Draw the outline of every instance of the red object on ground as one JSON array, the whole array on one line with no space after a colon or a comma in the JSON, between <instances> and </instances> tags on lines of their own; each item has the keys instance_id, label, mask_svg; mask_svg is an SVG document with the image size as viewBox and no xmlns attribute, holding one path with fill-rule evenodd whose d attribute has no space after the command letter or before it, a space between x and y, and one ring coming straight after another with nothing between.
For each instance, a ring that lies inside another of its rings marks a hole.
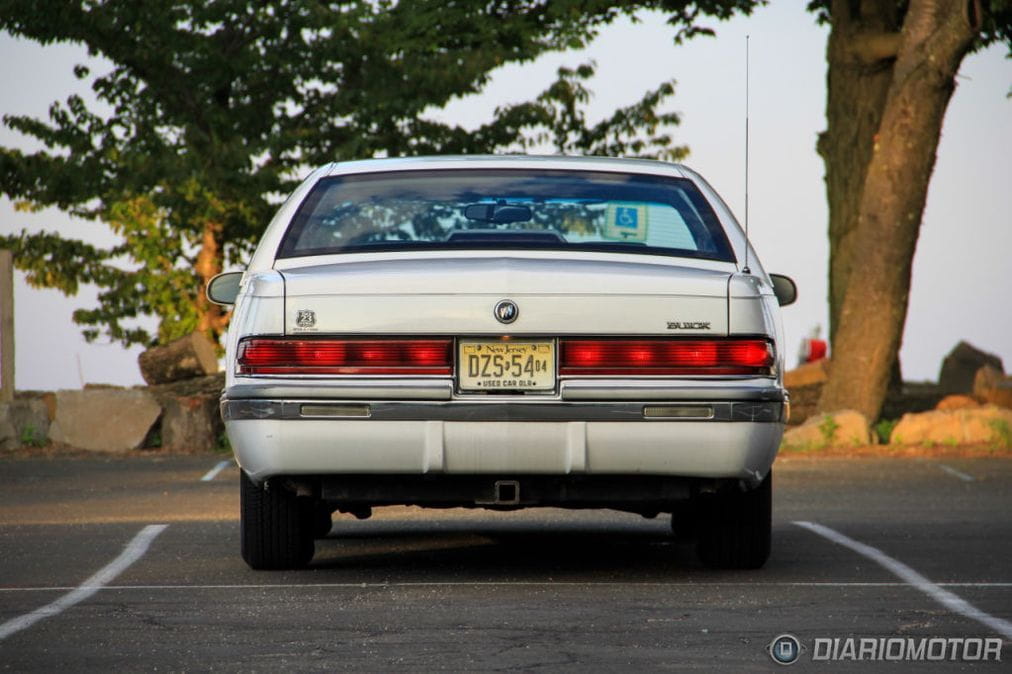
<instances>
[{"instance_id":1,"label":"red object on ground","mask_svg":"<svg viewBox=\"0 0 1012 674\"><path fill-rule=\"evenodd\" d=\"M826 340L810 338L803 340L801 357L803 363L810 363L826 358L828 346Z\"/></svg>"}]
</instances>

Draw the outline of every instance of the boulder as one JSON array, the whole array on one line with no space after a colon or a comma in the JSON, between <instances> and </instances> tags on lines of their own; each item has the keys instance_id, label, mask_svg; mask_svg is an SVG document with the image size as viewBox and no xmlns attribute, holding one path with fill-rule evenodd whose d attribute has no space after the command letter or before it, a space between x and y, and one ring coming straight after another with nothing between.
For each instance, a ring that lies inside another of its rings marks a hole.
<instances>
[{"instance_id":1,"label":"boulder","mask_svg":"<svg viewBox=\"0 0 1012 674\"><path fill-rule=\"evenodd\" d=\"M830 361L827 359L821 359L817 361L803 364L796 368L788 371L784 373L784 386L790 390L803 387L815 385L821 385L827 381L829 374L829 367Z\"/></svg>"},{"instance_id":2,"label":"boulder","mask_svg":"<svg viewBox=\"0 0 1012 674\"><path fill-rule=\"evenodd\" d=\"M56 415L49 432L50 440L85 450L110 452L121 452L141 447L147 435L161 414L161 407L149 392L139 389L100 389L70 390L56 392Z\"/></svg>"},{"instance_id":3,"label":"boulder","mask_svg":"<svg viewBox=\"0 0 1012 674\"><path fill-rule=\"evenodd\" d=\"M209 375L218 371L216 345L203 333L195 332L166 345L153 347L140 354L138 361L142 376L149 385L162 384Z\"/></svg>"},{"instance_id":4,"label":"boulder","mask_svg":"<svg viewBox=\"0 0 1012 674\"><path fill-rule=\"evenodd\" d=\"M952 394L943 398L935 407L936 410L949 410L973 408L979 407L980 403L972 397L966 395L956 394Z\"/></svg>"},{"instance_id":5,"label":"boulder","mask_svg":"<svg viewBox=\"0 0 1012 674\"><path fill-rule=\"evenodd\" d=\"M974 380L973 392L975 397L989 404L1012 409L1012 378L1006 376L1000 371L990 366L984 366L977 371Z\"/></svg>"},{"instance_id":6,"label":"boulder","mask_svg":"<svg viewBox=\"0 0 1012 674\"><path fill-rule=\"evenodd\" d=\"M939 378L939 385L943 393L947 394L958 393L972 393L974 386L974 380L977 373L982 367L989 366L1003 373L1003 364L999 357L979 350L966 342L961 341L946 357L943 362Z\"/></svg>"},{"instance_id":7,"label":"boulder","mask_svg":"<svg viewBox=\"0 0 1012 674\"><path fill-rule=\"evenodd\" d=\"M216 447L224 427L219 413L218 396L197 394L167 398L162 401L164 411L161 426L162 450L176 452L211 451Z\"/></svg>"},{"instance_id":8,"label":"boulder","mask_svg":"<svg viewBox=\"0 0 1012 674\"><path fill-rule=\"evenodd\" d=\"M992 405L978 407L949 410L940 410L904 415L894 428L890 440L892 444L916 445L927 444L941 444L950 445L995 443L1008 446L1012 430L1012 410L1000 408Z\"/></svg>"},{"instance_id":9,"label":"boulder","mask_svg":"<svg viewBox=\"0 0 1012 674\"><path fill-rule=\"evenodd\" d=\"M50 422L47 405L41 398L17 398L11 402L0 404L0 450L14 449L25 446L41 446L47 444Z\"/></svg>"},{"instance_id":10,"label":"boulder","mask_svg":"<svg viewBox=\"0 0 1012 674\"><path fill-rule=\"evenodd\" d=\"M800 426L786 430L783 442L787 447L802 449L822 449L828 447L854 447L874 444L874 436L867 419L860 413L850 409L830 414L815 415Z\"/></svg>"}]
</instances>

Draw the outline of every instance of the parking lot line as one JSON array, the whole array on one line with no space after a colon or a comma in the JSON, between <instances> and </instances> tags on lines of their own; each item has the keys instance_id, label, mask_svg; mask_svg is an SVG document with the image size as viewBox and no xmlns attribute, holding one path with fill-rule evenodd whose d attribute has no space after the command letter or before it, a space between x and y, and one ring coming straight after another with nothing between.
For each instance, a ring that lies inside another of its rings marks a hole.
<instances>
[{"instance_id":1,"label":"parking lot line","mask_svg":"<svg viewBox=\"0 0 1012 674\"><path fill-rule=\"evenodd\" d=\"M707 587L780 587L838 588L884 588L909 587L907 582L853 582L849 581L745 582L719 582L587 581L407 581L403 582L353 582L278 584L269 583L193 584L108 585L99 589L112 591L131 590L151 591L160 590L274 589L292 590L301 588L310 589L343 589L453 587L510 587L515 586L532 587L662 587L698 588ZM967 582L963 583L938 583L938 587L959 587L977 589L1012 589L1012 582ZM69 587L34 586L0 588L0 593L35 592L47 592L73 589Z\"/></svg>"},{"instance_id":2,"label":"parking lot line","mask_svg":"<svg viewBox=\"0 0 1012 674\"><path fill-rule=\"evenodd\" d=\"M875 562L906 582L906 584L924 593L953 612L978 622L994 630L1007 639L1012 639L1012 622L993 616L970 604L957 595L932 582L912 568L893 558L878 549L850 538L843 534L818 523L803 521L794 521L795 525L804 528L833 542L848 548Z\"/></svg>"},{"instance_id":3,"label":"parking lot line","mask_svg":"<svg viewBox=\"0 0 1012 674\"><path fill-rule=\"evenodd\" d=\"M113 580L145 554L151 543L169 525L159 524L145 526L126 546L119 556L70 592L50 603L30 613L11 619L0 625L0 641L42 620L59 614L93 595Z\"/></svg>"},{"instance_id":4,"label":"parking lot line","mask_svg":"<svg viewBox=\"0 0 1012 674\"><path fill-rule=\"evenodd\" d=\"M223 470L232 464L232 460L223 460L210 470L202 477L201 476L200 481L211 481Z\"/></svg>"},{"instance_id":5,"label":"parking lot line","mask_svg":"<svg viewBox=\"0 0 1012 674\"><path fill-rule=\"evenodd\" d=\"M961 480L968 482L976 481L974 477L945 464L939 464L939 468L943 471Z\"/></svg>"}]
</instances>

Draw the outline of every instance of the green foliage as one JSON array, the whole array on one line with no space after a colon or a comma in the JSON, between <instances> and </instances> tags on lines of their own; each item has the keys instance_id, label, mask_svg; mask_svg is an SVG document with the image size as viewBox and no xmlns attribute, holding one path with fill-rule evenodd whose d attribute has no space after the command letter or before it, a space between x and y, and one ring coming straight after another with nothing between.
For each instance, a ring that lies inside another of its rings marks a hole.
<instances>
[{"instance_id":1,"label":"green foliage","mask_svg":"<svg viewBox=\"0 0 1012 674\"><path fill-rule=\"evenodd\" d=\"M47 440L45 436L41 433L33 425L27 424L22 430L20 437L20 445L29 447L38 448L46 446Z\"/></svg>"},{"instance_id":2,"label":"green foliage","mask_svg":"<svg viewBox=\"0 0 1012 674\"><path fill-rule=\"evenodd\" d=\"M892 433L899 420L895 419L890 420L882 419L874 425L874 430L881 444L889 444Z\"/></svg>"},{"instance_id":3,"label":"green foliage","mask_svg":"<svg viewBox=\"0 0 1012 674\"><path fill-rule=\"evenodd\" d=\"M1012 448L1012 429L1005 419L991 419L988 423L994 433L995 439L999 446L1006 449Z\"/></svg>"},{"instance_id":4,"label":"green foliage","mask_svg":"<svg viewBox=\"0 0 1012 674\"><path fill-rule=\"evenodd\" d=\"M225 454L232 454L232 447L229 439L226 433L223 431L218 435L216 444L214 448L214 452Z\"/></svg>"},{"instance_id":5,"label":"green foliage","mask_svg":"<svg viewBox=\"0 0 1012 674\"><path fill-rule=\"evenodd\" d=\"M306 167L346 159L443 153L480 153L525 150L547 142L560 152L681 158L686 148L672 145L670 131L679 117L660 110L675 91L669 81L598 123L589 124L584 111L593 64L560 70L556 81L534 100L500 108L494 119L473 132L425 116L457 97L479 92L499 65L531 61L544 52L583 46L601 25L644 8L668 12L677 40L713 31L697 21L706 16L724 19L762 4L754 0L617 3L598 0L500 0L490 3L447 3L440 0L354 0L336 5L313 2L253 3L243 0L70 3L54 0L10 0L0 3L0 29L43 44L74 42L112 63L110 71L94 74L83 64L75 68L76 77L88 82L100 105L92 110L79 95L51 105L48 120L6 114L4 125L46 148L34 154L0 147L0 191L29 210L54 206L78 217L108 223L123 241L108 251L48 232L0 237L32 284L74 294L83 282L100 287L99 306L74 313L89 340L103 333L125 344L155 341L135 323L142 314L159 317L158 341L165 342L199 327L215 334L224 324L208 320L217 309L202 299L202 286L215 272L246 260L281 197L291 191Z\"/></svg>"},{"instance_id":6,"label":"green foliage","mask_svg":"<svg viewBox=\"0 0 1012 674\"><path fill-rule=\"evenodd\" d=\"M826 447L832 445L835 441L836 433L840 426L832 416L826 413L823 417L818 427Z\"/></svg>"}]
</instances>

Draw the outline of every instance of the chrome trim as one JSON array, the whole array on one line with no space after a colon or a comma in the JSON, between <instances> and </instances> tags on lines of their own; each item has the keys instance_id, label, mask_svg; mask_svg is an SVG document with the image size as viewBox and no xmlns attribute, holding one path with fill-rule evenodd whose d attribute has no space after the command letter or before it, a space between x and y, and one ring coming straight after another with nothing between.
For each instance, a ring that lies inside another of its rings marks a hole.
<instances>
[{"instance_id":1,"label":"chrome trim","mask_svg":"<svg viewBox=\"0 0 1012 674\"><path fill-rule=\"evenodd\" d=\"M456 402L385 401L379 402L344 401L241 400L225 398L221 403L221 414L225 421L276 419L281 420L339 419L371 421L408 421L431 420L454 421L598 421L649 422L653 421L782 423L783 402L775 401L682 403L674 407L682 409L698 407L699 416L646 416L646 409L661 407L645 402L591 403L527 402ZM332 414L327 413L327 407L333 408ZM355 414L344 414L349 410L354 410ZM312 414L304 414L306 407Z\"/></svg>"},{"instance_id":2,"label":"chrome trim","mask_svg":"<svg viewBox=\"0 0 1012 674\"><path fill-rule=\"evenodd\" d=\"M337 399L357 401L366 400L424 400L447 401L451 399L454 385L450 379L421 380L385 380L381 379L363 380L307 380L303 382L288 380L266 380L256 383L238 383L224 391L227 399Z\"/></svg>"},{"instance_id":3,"label":"chrome trim","mask_svg":"<svg viewBox=\"0 0 1012 674\"><path fill-rule=\"evenodd\" d=\"M562 399L576 401L613 400L661 400L669 402L718 400L783 402L787 396L785 390L768 379L757 380L750 377L731 382L724 380L707 381L703 380L681 380L676 384L669 381L587 380L562 380L560 387Z\"/></svg>"}]
</instances>

